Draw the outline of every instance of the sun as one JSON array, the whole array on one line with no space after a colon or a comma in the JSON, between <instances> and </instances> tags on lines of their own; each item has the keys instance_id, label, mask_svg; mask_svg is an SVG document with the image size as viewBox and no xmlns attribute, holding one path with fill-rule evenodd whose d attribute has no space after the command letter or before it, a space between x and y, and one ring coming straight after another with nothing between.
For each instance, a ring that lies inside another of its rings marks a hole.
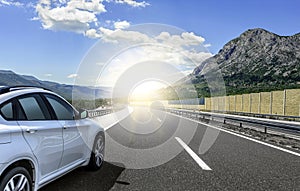
<instances>
[{"instance_id":1,"label":"sun","mask_svg":"<svg viewBox=\"0 0 300 191\"><path fill-rule=\"evenodd\" d=\"M167 86L167 85L162 82L154 80L148 80L150 81L145 81L141 83L140 83L135 87L131 93L130 98L131 101L146 101L154 99L157 95L157 90L168 87Z\"/></svg>"}]
</instances>

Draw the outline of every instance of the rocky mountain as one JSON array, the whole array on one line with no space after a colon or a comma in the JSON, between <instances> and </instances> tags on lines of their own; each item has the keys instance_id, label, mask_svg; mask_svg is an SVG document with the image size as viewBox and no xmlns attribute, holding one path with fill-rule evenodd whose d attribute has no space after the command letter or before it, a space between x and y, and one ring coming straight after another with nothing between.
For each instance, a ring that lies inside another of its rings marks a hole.
<instances>
[{"instance_id":1,"label":"rocky mountain","mask_svg":"<svg viewBox=\"0 0 300 191\"><path fill-rule=\"evenodd\" d=\"M46 88L51 90L61 95L67 99L71 100L72 98L72 94L74 99L83 99L89 100L87 99L109 98L111 89L107 88L99 88L80 86L76 86L57 83L56 82L42 81L32 76L22 75L17 74L11 71L1 70L0 71L0 86L15 86L22 85L37 86Z\"/></svg>"},{"instance_id":2,"label":"rocky mountain","mask_svg":"<svg viewBox=\"0 0 300 191\"><path fill-rule=\"evenodd\" d=\"M207 85L205 85L205 76L208 72L212 73L218 70L222 73L228 94L244 93L266 91L300 87L300 33L290 36L281 36L262 29L252 29L246 31L237 38L234 39L229 42L214 56L206 60L197 67L189 77L193 84L197 84L196 87L200 94L207 94ZM214 65L219 67L210 67Z\"/></svg>"}]
</instances>

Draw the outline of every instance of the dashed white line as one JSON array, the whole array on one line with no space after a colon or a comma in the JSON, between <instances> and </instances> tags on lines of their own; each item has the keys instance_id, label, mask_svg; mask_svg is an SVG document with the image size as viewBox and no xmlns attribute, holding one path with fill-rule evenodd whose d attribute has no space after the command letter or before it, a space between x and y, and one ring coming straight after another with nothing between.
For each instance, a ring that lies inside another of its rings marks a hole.
<instances>
[{"instance_id":1,"label":"dashed white line","mask_svg":"<svg viewBox=\"0 0 300 191\"><path fill-rule=\"evenodd\" d=\"M186 144L180 139L180 138L176 137L175 138L179 143L188 153L196 162L203 170L207 170L208 171L212 170L197 154Z\"/></svg>"},{"instance_id":2,"label":"dashed white line","mask_svg":"<svg viewBox=\"0 0 300 191\"><path fill-rule=\"evenodd\" d=\"M252 141L269 147L285 152L296 156L300 157L300 153L299 153L277 146L264 142L260 141L256 139L239 134L231 131L220 128L204 123L197 121L193 119L188 118L181 116L177 116L179 115L172 114L172 115L195 122L202 125L219 130L236 136Z\"/></svg>"},{"instance_id":3,"label":"dashed white line","mask_svg":"<svg viewBox=\"0 0 300 191\"><path fill-rule=\"evenodd\" d=\"M159 118L156 119L160 122L161 122L163 121Z\"/></svg>"}]
</instances>

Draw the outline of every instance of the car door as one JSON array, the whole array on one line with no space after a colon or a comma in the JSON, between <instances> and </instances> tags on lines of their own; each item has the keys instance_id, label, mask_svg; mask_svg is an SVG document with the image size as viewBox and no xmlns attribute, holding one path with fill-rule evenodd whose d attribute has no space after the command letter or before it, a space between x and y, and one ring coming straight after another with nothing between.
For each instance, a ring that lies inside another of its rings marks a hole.
<instances>
[{"instance_id":1,"label":"car door","mask_svg":"<svg viewBox=\"0 0 300 191\"><path fill-rule=\"evenodd\" d=\"M62 126L57 121L52 119L47 107L44 102L40 95L36 94L31 94L17 98L17 107L19 118L17 122L22 129L23 130L23 134L27 142L30 146L33 152L37 159L39 165L40 179L41 180L57 170L58 170L59 166L62 156L63 151L63 147Z\"/></svg>"},{"instance_id":2,"label":"car door","mask_svg":"<svg viewBox=\"0 0 300 191\"><path fill-rule=\"evenodd\" d=\"M57 96L50 94L43 94L43 95L49 103L53 109L53 110L58 121L62 126L63 128L63 132L64 148L62 160L60 166L62 168L84 159L85 159L86 153L87 151L87 147L85 143L82 138L78 125L79 124L75 119L76 111L65 101Z\"/></svg>"}]
</instances>

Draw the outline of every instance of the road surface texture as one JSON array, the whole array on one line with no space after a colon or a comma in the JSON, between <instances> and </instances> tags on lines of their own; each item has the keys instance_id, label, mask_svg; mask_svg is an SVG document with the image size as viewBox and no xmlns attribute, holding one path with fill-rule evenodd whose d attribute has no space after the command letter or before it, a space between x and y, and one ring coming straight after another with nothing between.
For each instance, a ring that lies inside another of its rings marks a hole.
<instances>
[{"instance_id":1,"label":"road surface texture","mask_svg":"<svg viewBox=\"0 0 300 191\"><path fill-rule=\"evenodd\" d=\"M192 156L184 149L175 157L166 163L155 167L144 169L129 169L123 164L108 161L104 163L102 167L99 171L93 172L80 168L43 187L41 191L67 191L80 190L80 191L135 190L231 190L300 190L300 155L290 153L232 134L221 131L211 148L203 154L198 154L199 146L207 128L211 128L188 119L184 119L178 116L161 111L151 110L152 118L148 120L150 110L146 108L136 107L131 114L120 123L113 126L106 132L111 135L123 135L116 138L118 142L135 149L145 149L153 147L163 143L173 134L179 120L183 120L188 124L196 126L196 131L190 142L186 143L189 149L193 151L212 170L203 170ZM155 127L160 123L160 128L150 135L133 136L125 129L121 127L125 125L131 125L135 128L148 128ZM176 138L173 141L175 147L184 147ZM144 124L135 122L143 120L148 122Z\"/></svg>"}]
</instances>

